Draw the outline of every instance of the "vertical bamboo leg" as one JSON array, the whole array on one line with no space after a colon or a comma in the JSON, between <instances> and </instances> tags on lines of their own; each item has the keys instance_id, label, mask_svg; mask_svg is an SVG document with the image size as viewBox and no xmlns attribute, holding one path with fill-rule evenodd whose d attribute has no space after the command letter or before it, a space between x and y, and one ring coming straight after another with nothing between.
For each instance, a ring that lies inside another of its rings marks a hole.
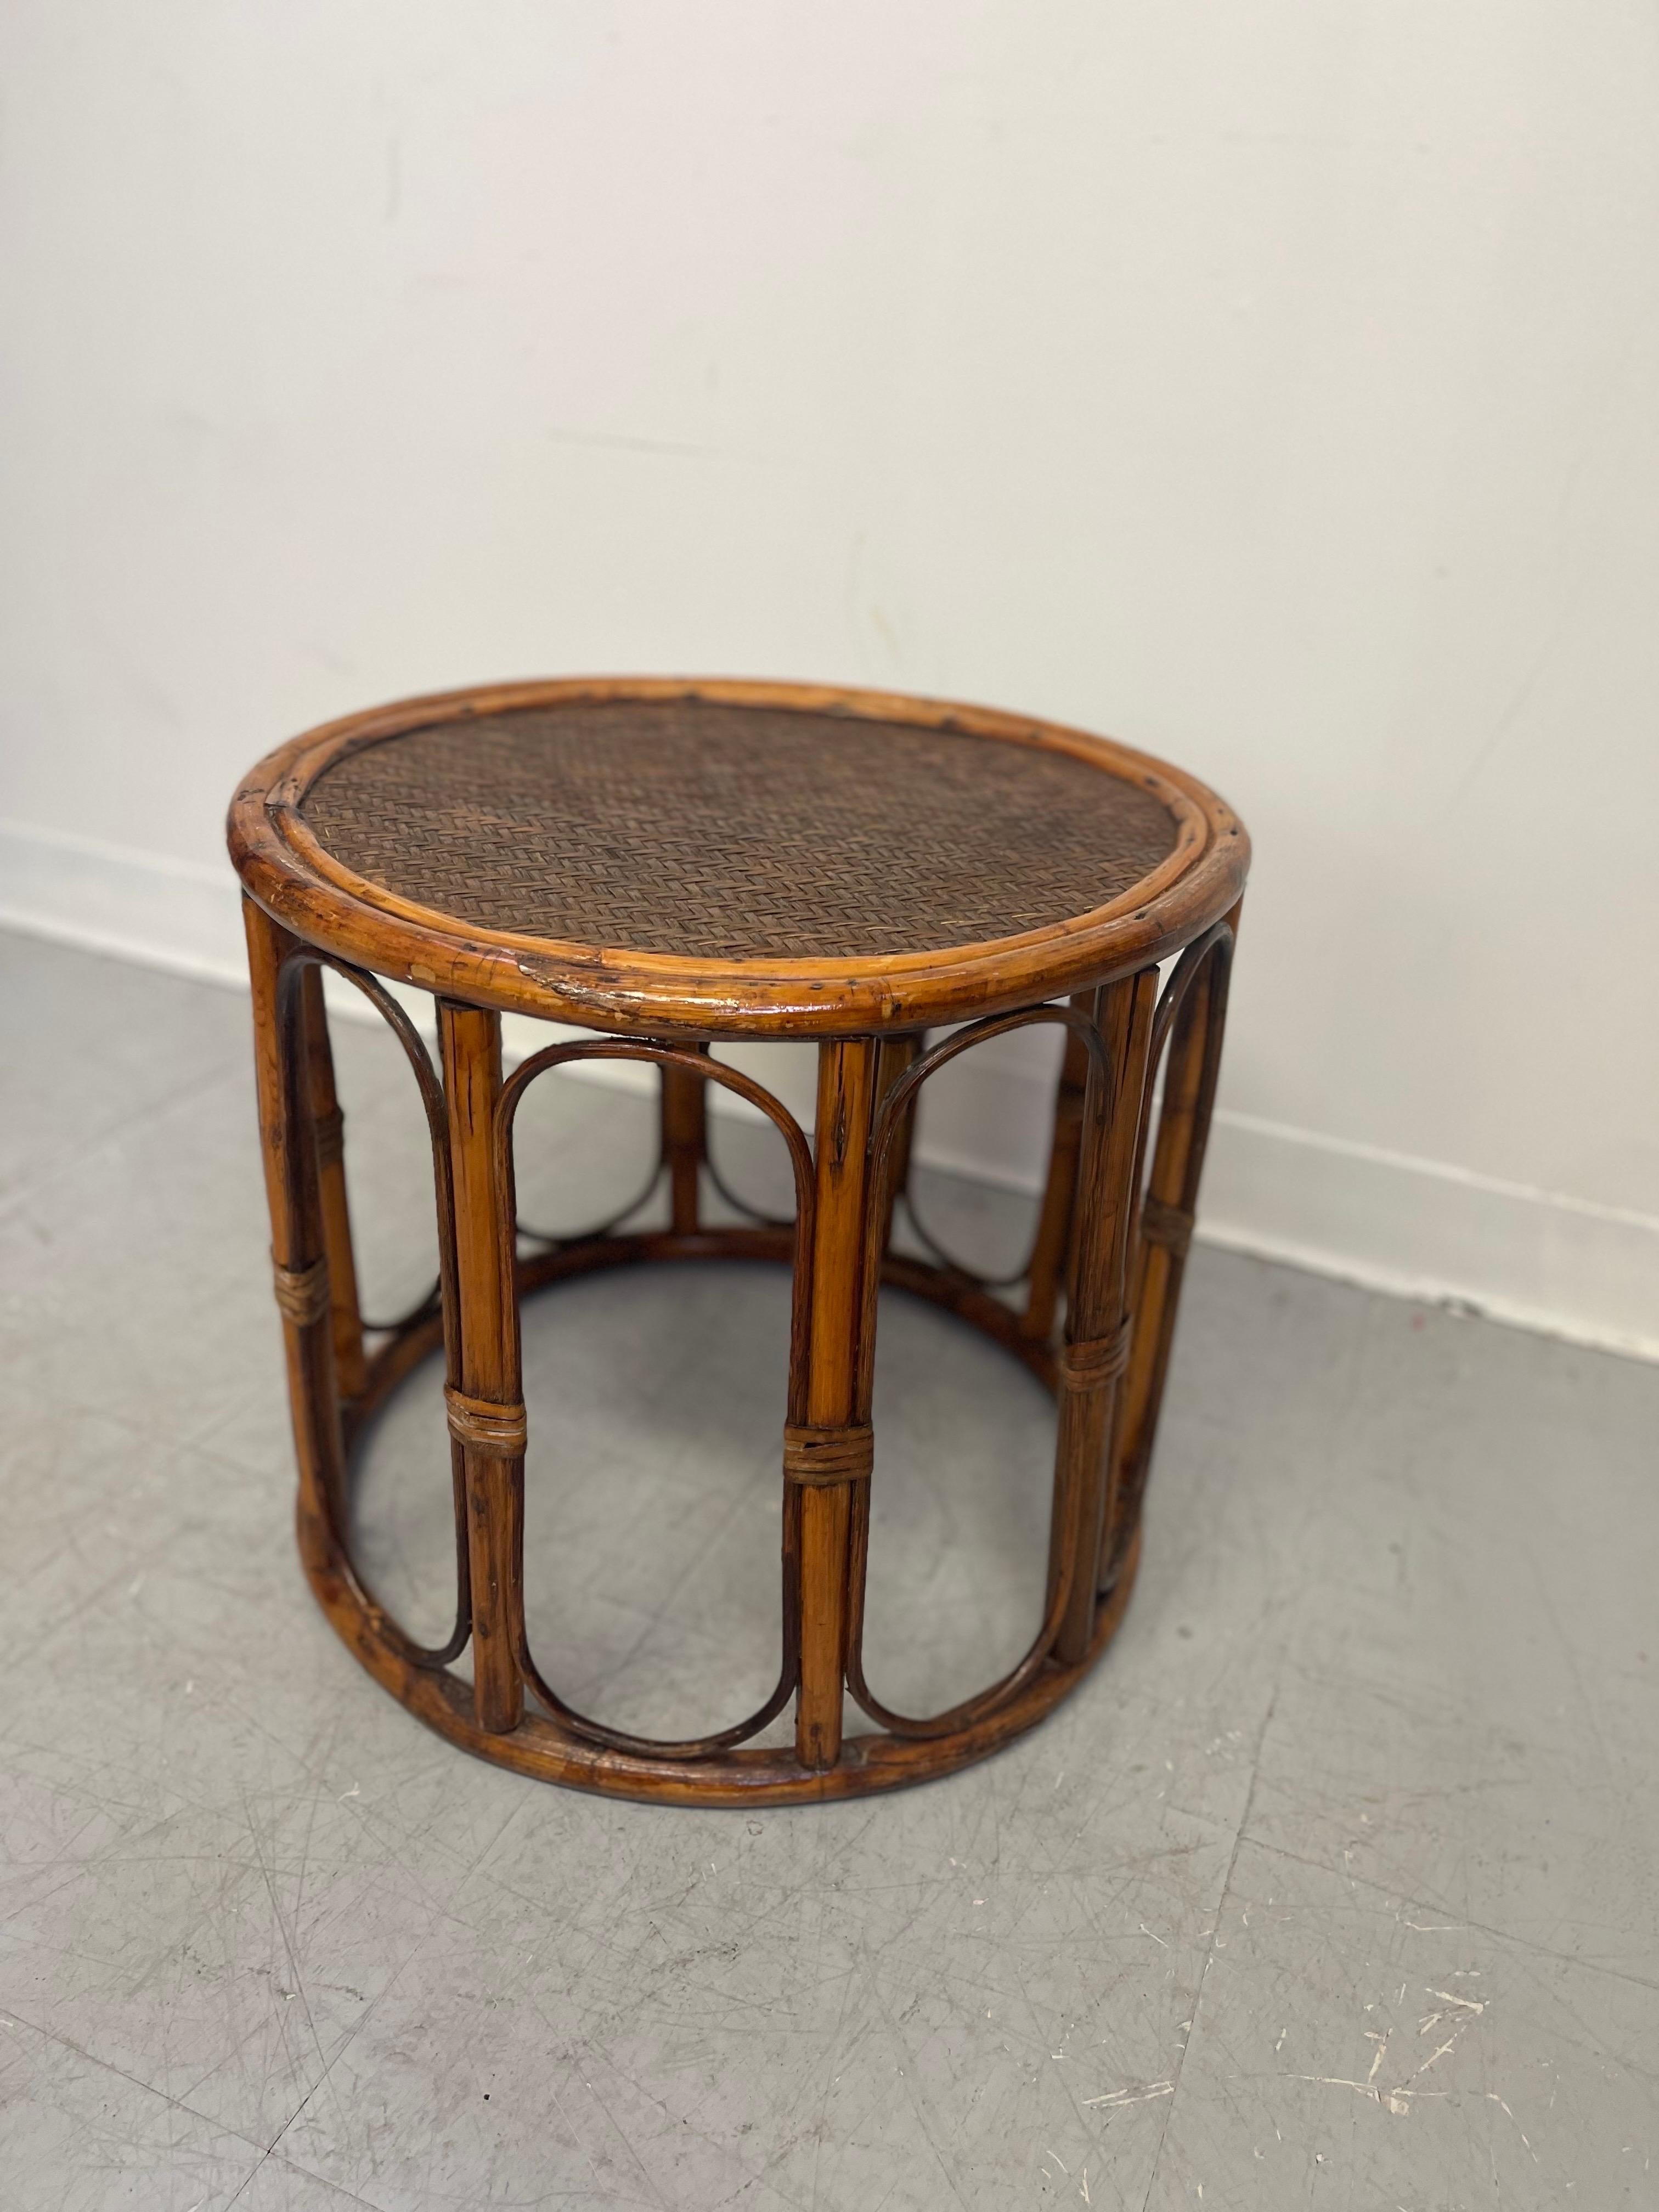
<instances>
[{"instance_id":1,"label":"vertical bamboo leg","mask_svg":"<svg viewBox=\"0 0 1659 2212\"><path fill-rule=\"evenodd\" d=\"M917 1100L913 1096L902 1110L899 1125L894 1137L890 1172L884 1207L881 1249L884 1254L890 1243L894 1212L900 1195L908 1190ZM880 1100L920 1055L926 1040L920 1033L883 1039L878 1048L876 1077L876 1097Z\"/></svg>"},{"instance_id":2,"label":"vertical bamboo leg","mask_svg":"<svg viewBox=\"0 0 1659 2212\"><path fill-rule=\"evenodd\" d=\"M523 1714L523 1685L516 1654L521 1641L524 1418L513 1291L511 1195L500 1188L495 1163L493 1117L501 1084L500 1020L495 1013L441 1000L439 1032L449 1127L459 1331L460 1384L446 1390L451 1433L461 1448L465 1474L473 1622L474 1702L479 1727L500 1735L514 1729Z\"/></svg>"},{"instance_id":3,"label":"vertical bamboo leg","mask_svg":"<svg viewBox=\"0 0 1659 2212\"><path fill-rule=\"evenodd\" d=\"M330 1547L342 1531L344 1512L343 1460L334 1351L330 1324L329 1279L303 1047L294 994L295 971L283 972L283 963L301 944L246 897L243 910L249 957L254 1027L256 1083L262 1150L271 1226L271 1252L276 1300L283 1317L290 1403L300 1482L300 1515L313 1545Z\"/></svg>"},{"instance_id":4,"label":"vertical bamboo leg","mask_svg":"<svg viewBox=\"0 0 1659 2212\"><path fill-rule=\"evenodd\" d=\"M1068 1286L1066 1340L1059 1363L1060 1392L1049 1569L1049 1601L1054 1601L1062 1577L1069 1574L1069 1594L1055 1643L1055 1656L1070 1664L1084 1659L1092 1641L1101 1534L1110 1516L1109 1445L1118 1382L1127 1352L1127 1263L1134 1209L1133 1189L1158 984L1155 968L1107 987L1098 994L1097 1024L1105 1050L1104 1079L1091 1071L1085 1095L1076 1224Z\"/></svg>"},{"instance_id":5,"label":"vertical bamboo leg","mask_svg":"<svg viewBox=\"0 0 1659 2212\"><path fill-rule=\"evenodd\" d=\"M694 1234L699 1226L700 1176L707 1152L707 1082L684 1068L665 1065L661 1070L661 1154L669 1169L672 1230L678 1234Z\"/></svg>"},{"instance_id":6,"label":"vertical bamboo leg","mask_svg":"<svg viewBox=\"0 0 1659 2212\"><path fill-rule=\"evenodd\" d=\"M1052 1335L1060 1287L1066 1273L1076 1205L1088 1055L1082 1040L1067 1030L1055 1101L1054 1121L1048 1165L1031 1255L1027 1303L1019 1322L1021 1334L1042 1342ZM1071 1003L1080 1011L1091 1012L1094 994L1075 995Z\"/></svg>"},{"instance_id":7,"label":"vertical bamboo leg","mask_svg":"<svg viewBox=\"0 0 1659 2212\"><path fill-rule=\"evenodd\" d=\"M343 1115L337 1099L320 969L311 963L299 978L300 1019L307 1046L310 1107L315 1131L319 1201L330 1286L331 1328L339 1393L348 1401L361 1396L366 1386L367 1370L343 1158Z\"/></svg>"},{"instance_id":8,"label":"vertical bamboo leg","mask_svg":"<svg viewBox=\"0 0 1659 2212\"><path fill-rule=\"evenodd\" d=\"M820 1047L816 1127L816 1200L808 1354L807 1419L813 1432L845 1431L855 1419L860 1321L863 1293L865 1212L878 1047L872 1039L828 1042ZM854 1479L804 1482L799 1492L800 1664L796 1732L798 1758L805 1766L820 1770L834 1766L840 1755L849 1590L848 1571Z\"/></svg>"},{"instance_id":9,"label":"vertical bamboo leg","mask_svg":"<svg viewBox=\"0 0 1659 2212\"><path fill-rule=\"evenodd\" d=\"M1110 1586L1139 1518L1158 1425L1218 1076L1233 939L1229 935L1212 950L1177 1013L1170 1043L1152 1167L1141 1209L1134 1274L1135 1340L1120 1401L1113 1450L1115 1465L1115 1510L1103 1540L1098 1580L1103 1591ZM1229 919L1236 931L1238 909Z\"/></svg>"}]
</instances>

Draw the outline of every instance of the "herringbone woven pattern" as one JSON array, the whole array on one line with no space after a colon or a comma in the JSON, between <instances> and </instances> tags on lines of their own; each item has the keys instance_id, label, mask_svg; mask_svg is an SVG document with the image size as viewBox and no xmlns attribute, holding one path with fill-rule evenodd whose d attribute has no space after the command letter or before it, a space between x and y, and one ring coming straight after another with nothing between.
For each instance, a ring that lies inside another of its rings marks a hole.
<instances>
[{"instance_id":1,"label":"herringbone woven pattern","mask_svg":"<svg viewBox=\"0 0 1659 2212\"><path fill-rule=\"evenodd\" d=\"M305 799L304 817L324 847L353 871L400 896L476 927L602 946L717 959L877 957L1007 938L1085 913L1127 891L1169 854L1174 819L1152 794L1070 757L1004 742L840 716L694 701L570 704L422 729L368 747L325 770Z\"/></svg>"}]
</instances>

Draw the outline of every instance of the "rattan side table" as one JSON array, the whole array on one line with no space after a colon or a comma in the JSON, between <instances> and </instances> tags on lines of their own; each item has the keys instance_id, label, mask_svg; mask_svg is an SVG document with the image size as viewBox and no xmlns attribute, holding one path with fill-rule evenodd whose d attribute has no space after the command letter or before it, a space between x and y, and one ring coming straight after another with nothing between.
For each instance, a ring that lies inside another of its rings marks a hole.
<instances>
[{"instance_id":1,"label":"rattan side table","mask_svg":"<svg viewBox=\"0 0 1659 2212\"><path fill-rule=\"evenodd\" d=\"M1249 840L1227 806L1189 775L1113 743L1027 718L890 695L732 682L605 680L516 684L408 701L311 731L263 760L231 803L228 844L245 890L262 1139L299 1469L298 1543L316 1598L361 1662L420 1719L471 1752L540 1778L632 1796L714 1803L801 1801L884 1789L960 1768L1031 1726L1082 1680L1121 1620L1138 1562L1139 1517L1211 1112ZM572 1710L539 1673L525 1631L520 1301L598 1266L723 1255L793 1267L793 1322L783 1438L782 1650L775 1692L747 1722L693 1741L625 1735ZM1045 1616L1013 1671L948 1712L917 1717L889 1711L865 1680L861 1630L873 1449L871 1408L878 1288L885 1281L941 1304L1015 1354L1055 1393L1059 1415ZM1036 1023L1066 1031L1048 1171L1018 1305L965 1273L892 1248L918 1090L932 1073L984 1038ZM355 984L398 1036L431 1131L441 1268L438 1298L370 1340L358 1309L343 1149L319 972L326 966ZM604 1055L657 1066L670 1226L611 1231L521 1255L514 1193L513 1122L527 1086L549 1068ZM367 1419L424 1358L445 1359L458 1571L454 1630L441 1647L421 1647L375 1600L348 1547L353 1451ZM794 1169L795 1222L711 1225L701 1210L708 1085L745 1097L781 1131ZM754 1036L817 1042L815 1133L710 1046ZM595 1034L539 1050L503 1075L502 1012L572 1022ZM440 1064L380 979L435 996ZM794 1702L793 1749L751 1743ZM875 1729L843 1735L847 1692Z\"/></svg>"}]
</instances>

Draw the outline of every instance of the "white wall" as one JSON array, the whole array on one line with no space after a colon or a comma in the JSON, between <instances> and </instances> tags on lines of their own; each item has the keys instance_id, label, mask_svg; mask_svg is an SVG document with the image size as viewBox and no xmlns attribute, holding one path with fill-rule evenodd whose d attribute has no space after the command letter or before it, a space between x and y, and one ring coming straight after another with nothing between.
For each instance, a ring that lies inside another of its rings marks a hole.
<instances>
[{"instance_id":1,"label":"white wall","mask_svg":"<svg viewBox=\"0 0 1659 2212\"><path fill-rule=\"evenodd\" d=\"M1659 1039L1651 847L1659 806L1658 32L1651 9L1614 0L882 2L677 0L12 0L0 14L0 905L14 918L208 966L237 958L219 854L221 809L238 769L305 723L386 696L488 676L617 668L799 674L985 698L1105 728L1189 763L1241 808L1257 840L1207 1220L1216 1234L1387 1282L1443 1287L1568 1331L1659 1350ZM1006 1172L1029 1169L1037 1115L1011 1075L975 1124Z\"/></svg>"}]
</instances>

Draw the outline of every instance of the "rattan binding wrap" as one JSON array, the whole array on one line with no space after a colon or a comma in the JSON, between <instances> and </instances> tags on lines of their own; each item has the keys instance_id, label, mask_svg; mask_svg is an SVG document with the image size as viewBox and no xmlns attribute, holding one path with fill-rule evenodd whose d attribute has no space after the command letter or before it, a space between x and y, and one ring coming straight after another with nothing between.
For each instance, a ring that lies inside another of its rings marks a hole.
<instances>
[{"instance_id":1,"label":"rattan binding wrap","mask_svg":"<svg viewBox=\"0 0 1659 2212\"><path fill-rule=\"evenodd\" d=\"M276 1304L284 1318L300 1327L312 1326L326 1317L330 1310L330 1290L327 1261L320 1258L303 1269L292 1269L273 1261L273 1285Z\"/></svg>"},{"instance_id":2,"label":"rattan binding wrap","mask_svg":"<svg viewBox=\"0 0 1659 2212\"><path fill-rule=\"evenodd\" d=\"M873 1431L868 1424L823 1427L785 1426L783 1469L786 1480L795 1484L818 1486L870 1479L873 1462Z\"/></svg>"},{"instance_id":3,"label":"rattan binding wrap","mask_svg":"<svg viewBox=\"0 0 1659 2212\"><path fill-rule=\"evenodd\" d=\"M522 709L418 729L351 751L326 769L304 799L304 820L325 849L356 873L409 901L484 929L694 959L872 957L1000 940L1087 914L1130 890L1167 857L1176 840L1174 817L1148 790L1070 755L948 731L826 714L684 699L583 702Z\"/></svg>"},{"instance_id":4,"label":"rattan binding wrap","mask_svg":"<svg viewBox=\"0 0 1659 2212\"><path fill-rule=\"evenodd\" d=\"M1176 1206L1150 1194L1143 1200L1139 1231L1145 1241L1159 1245L1178 1257L1185 1255L1189 1246L1194 1227L1193 1216Z\"/></svg>"},{"instance_id":5,"label":"rattan binding wrap","mask_svg":"<svg viewBox=\"0 0 1659 2212\"><path fill-rule=\"evenodd\" d=\"M449 1385L444 1392L449 1432L464 1449L488 1456L513 1459L524 1454L527 1440L527 1417L523 1401L504 1404L472 1397Z\"/></svg>"},{"instance_id":6,"label":"rattan binding wrap","mask_svg":"<svg viewBox=\"0 0 1659 2212\"><path fill-rule=\"evenodd\" d=\"M1110 1332L1097 1338L1063 1345L1057 1364L1058 1379L1063 1390L1086 1391L1121 1375L1127 1364L1131 1344L1132 1322L1127 1317Z\"/></svg>"}]
</instances>

